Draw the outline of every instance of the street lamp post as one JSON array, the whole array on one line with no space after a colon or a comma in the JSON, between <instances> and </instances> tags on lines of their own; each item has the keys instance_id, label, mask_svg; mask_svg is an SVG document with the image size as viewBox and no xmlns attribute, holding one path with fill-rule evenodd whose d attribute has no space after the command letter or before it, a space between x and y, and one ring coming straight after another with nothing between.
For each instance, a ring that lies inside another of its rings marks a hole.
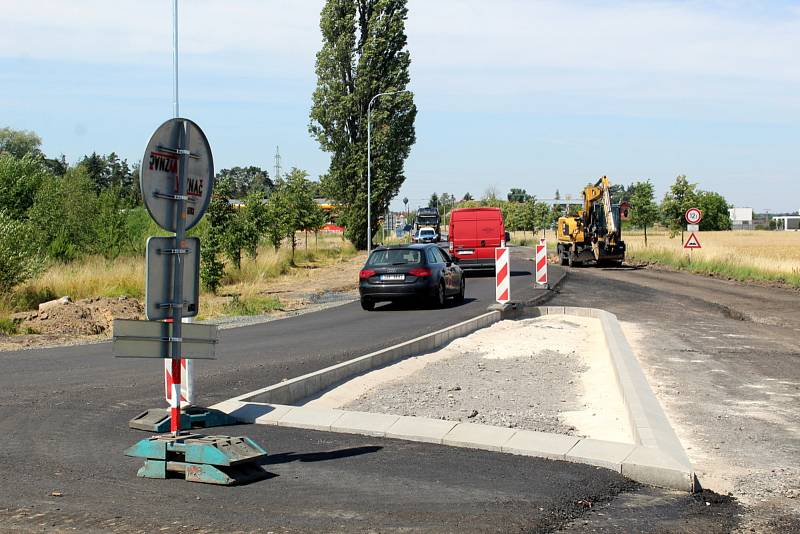
<instances>
[{"instance_id":1,"label":"street lamp post","mask_svg":"<svg viewBox=\"0 0 800 534\"><path fill-rule=\"evenodd\" d=\"M368 255L371 251L371 109L374 102L379 96L391 95L401 93L411 92L407 90L397 90L399 91L384 92L374 95L368 103L367 126L367 132L368 136L367 145L367 215L367 227Z\"/></svg>"}]
</instances>

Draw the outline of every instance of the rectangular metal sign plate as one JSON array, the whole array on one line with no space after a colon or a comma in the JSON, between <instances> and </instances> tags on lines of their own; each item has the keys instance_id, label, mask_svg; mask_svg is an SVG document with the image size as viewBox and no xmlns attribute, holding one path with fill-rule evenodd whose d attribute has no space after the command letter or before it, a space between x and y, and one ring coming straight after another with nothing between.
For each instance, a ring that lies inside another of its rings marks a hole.
<instances>
[{"instance_id":1,"label":"rectangular metal sign plate","mask_svg":"<svg viewBox=\"0 0 800 534\"><path fill-rule=\"evenodd\" d=\"M698 232L699 230L699 224L687 224L687 232Z\"/></svg>"},{"instance_id":2,"label":"rectangular metal sign plate","mask_svg":"<svg viewBox=\"0 0 800 534\"><path fill-rule=\"evenodd\" d=\"M157 321L114 320L113 327L113 356L126 358L172 358L172 323ZM182 323L181 352L180 357L188 359L213 359L217 356L215 350L217 341L217 325L209 325Z\"/></svg>"},{"instance_id":3,"label":"rectangular metal sign plate","mask_svg":"<svg viewBox=\"0 0 800 534\"><path fill-rule=\"evenodd\" d=\"M171 308L165 305L172 301L172 263L178 254L172 253L180 249L174 237L158 237L154 236L147 239L146 260L145 314L148 320L154 321L166 319L172 317ZM198 312L199 304L200 240L195 237L186 237L183 249L187 252L181 255L184 263L183 276L183 300L182 317L195 317Z\"/></svg>"}]
</instances>

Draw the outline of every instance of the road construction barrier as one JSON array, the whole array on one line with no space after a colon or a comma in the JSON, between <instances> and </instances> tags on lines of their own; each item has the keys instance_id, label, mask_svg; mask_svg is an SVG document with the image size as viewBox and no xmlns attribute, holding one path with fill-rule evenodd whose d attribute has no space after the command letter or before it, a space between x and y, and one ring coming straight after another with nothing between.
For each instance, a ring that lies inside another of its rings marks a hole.
<instances>
[{"instance_id":1,"label":"road construction barrier","mask_svg":"<svg viewBox=\"0 0 800 534\"><path fill-rule=\"evenodd\" d=\"M535 278L536 284L547 287L548 285L547 258L547 252L545 239L541 239L535 248Z\"/></svg>"},{"instance_id":2,"label":"road construction barrier","mask_svg":"<svg viewBox=\"0 0 800 534\"><path fill-rule=\"evenodd\" d=\"M499 304L504 304L510 301L510 274L508 249L504 247L495 248L495 259L496 263L495 267L496 281L496 299Z\"/></svg>"}]
</instances>

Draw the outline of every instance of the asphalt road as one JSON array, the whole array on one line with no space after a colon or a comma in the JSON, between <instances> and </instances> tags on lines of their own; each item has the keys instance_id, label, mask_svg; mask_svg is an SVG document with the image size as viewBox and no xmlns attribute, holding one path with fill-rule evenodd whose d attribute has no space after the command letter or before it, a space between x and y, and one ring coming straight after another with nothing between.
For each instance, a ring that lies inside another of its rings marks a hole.
<instances>
[{"instance_id":1,"label":"asphalt road","mask_svg":"<svg viewBox=\"0 0 800 534\"><path fill-rule=\"evenodd\" d=\"M112 359L109 343L77 347L0 353L0 516L0 530L158 531L419 531L549 531L557 529L655 532L664 531L727 532L736 521L737 504L727 501L706 505L706 498L639 487L610 471L579 465L401 441L250 425L214 430L218 433L250 436L269 449L269 479L237 488L219 488L175 480L155 481L134 477L140 461L123 456L122 451L147 434L127 429L127 420L145 408L164 406L161 361ZM366 313L355 303L292 318L221 332L221 359L198 362L198 399L209 404L447 326L484 312L494 295L493 277L470 277L466 303L441 310L389 307ZM530 263L519 258L522 248L512 258L512 296L523 299L530 290ZM568 280L561 298L566 304L598 282L578 279L583 288Z\"/></svg>"},{"instance_id":2,"label":"asphalt road","mask_svg":"<svg viewBox=\"0 0 800 534\"><path fill-rule=\"evenodd\" d=\"M800 397L800 351L797 340L800 329L800 317L797 313L800 292L793 290L752 285L677 272L631 269L574 268L552 304L599 307L616 314L644 369L650 383L688 453L703 486L722 494L732 493L745 508L739 527L744 532L800 532L800 413L797 408ZM599 518L599 524L612 524L605 518ZM632 499L615 500L613 506Z\"/></svg>"}]
</instances>

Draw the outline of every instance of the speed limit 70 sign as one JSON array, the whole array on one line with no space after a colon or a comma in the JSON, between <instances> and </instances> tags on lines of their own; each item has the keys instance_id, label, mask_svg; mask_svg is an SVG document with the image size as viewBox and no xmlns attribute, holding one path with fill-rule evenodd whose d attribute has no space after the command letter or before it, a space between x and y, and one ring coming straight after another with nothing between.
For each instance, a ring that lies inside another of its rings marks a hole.
<instances>
[{"instance_id":1,"label":"speed limit 70 sign","mask_svg":"<svg viewBox=\"0 0 800 534\"><path fill-rule=\"evenodd\" d=\"M688 224L699 224L702 219L702 212L697 208L689 208L685 213L685 219Z\"/></svg>"}]
</instances>

